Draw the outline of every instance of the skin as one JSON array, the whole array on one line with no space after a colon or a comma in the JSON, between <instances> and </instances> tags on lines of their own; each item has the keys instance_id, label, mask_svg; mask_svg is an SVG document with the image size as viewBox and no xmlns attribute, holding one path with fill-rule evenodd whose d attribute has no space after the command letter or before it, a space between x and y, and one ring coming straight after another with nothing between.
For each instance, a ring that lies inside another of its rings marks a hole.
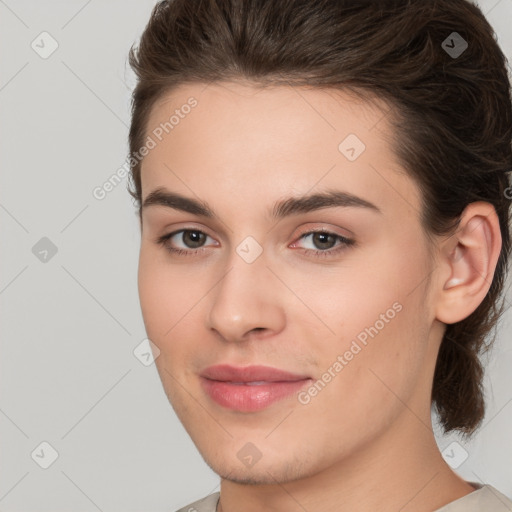
<instances>
[{"instance_id":1,"label":"skin","mask_svg":"<svg viewBox=\"0 0 512 512\"><path fill-rule=\"evenodd\" d=\"M199 103L142 161L142 201L158 186L207 203L217 216L213 220L156 204L143 208L138 288L147 335L160 350L156 365L166 393L178 417L208 465L221 477L220 512L236 512L242 503L245 511L432 511L475 490L443 461L431 428L430 396L435 363L445 324L463 320L480 304L490 286L501 246L498 218L490 203L473 203L464 210L457 233L436 240L431 252L419 221L420 191L400 167L390 147L386 105L373 105L338 91L280 86L262 90L243 82L182 85L156 103L148 122L148 134L193 95ZM225 363L236 365L263 364L310 376L317 381L366 327L372 326L396 302L402 308L307 405L300 403L295 395L252 413L232 411L215 403L202 391L198 374L209 365ZM278 221L267 215L277 200L330 189L347 191L375 204L381 212L355 207L333 207L286 217ZM201 246L177 234L168 245L197 253L186 256L173 254L155 240L179 229L199 230L208 235ZM305 234L319 227L357 242L323 258L312 253L339 249L339 240L326 247ZM367 148L355 161L349 161L337 148L348 134L356 134ZM250 235L264 250L250 265L235 250ZM251 468L242 463L236 454L249 441L262 455Z\"/></svg>"}]
</instances>

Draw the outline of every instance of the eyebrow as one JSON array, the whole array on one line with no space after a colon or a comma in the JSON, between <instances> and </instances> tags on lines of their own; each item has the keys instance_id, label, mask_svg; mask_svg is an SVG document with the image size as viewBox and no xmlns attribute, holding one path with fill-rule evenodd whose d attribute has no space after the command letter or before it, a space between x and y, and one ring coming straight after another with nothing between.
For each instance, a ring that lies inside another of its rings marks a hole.
<instances>
[{"instance_id":1,"label":"eyebrow","mask_svg":"<svg viewBox=\"0 0 512 512\"><path fill-rule=\"evenodd\" d=\"M277 219L281 219L285 217L332 207L351 207L364 208L379 213L383 213L376 205L362 198L347 192L336 190L329 190L325 192L302 196L286 198L275 203L270 213L271 218ZM159 187L148 194L141 207L141 211L146 208L153 205L158 205L212 219L217 217L211 207L205 202L190 198L174 192L169 191L162 187Z\"/></svg>"}]
</instances>

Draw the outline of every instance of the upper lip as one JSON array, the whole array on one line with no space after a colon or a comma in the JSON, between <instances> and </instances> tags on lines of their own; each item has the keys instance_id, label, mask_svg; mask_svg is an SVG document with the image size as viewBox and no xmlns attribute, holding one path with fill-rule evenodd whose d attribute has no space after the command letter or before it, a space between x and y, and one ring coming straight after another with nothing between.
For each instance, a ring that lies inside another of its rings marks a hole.
<instances>
[{"instance_id":1,"label":"upper lip","mask_svg":"<svg viewBox=\"0 0 512 512\"><path fill-rule=\"evenodd\" d=\"M248 382L263 381L268 382L295 381L304 380L310 377L293 373L272 367L257 365L241 367L237 367L225 364L208 367L201 372L201 376L212 380L238 382Z\"/></svg>"}]
</instances>

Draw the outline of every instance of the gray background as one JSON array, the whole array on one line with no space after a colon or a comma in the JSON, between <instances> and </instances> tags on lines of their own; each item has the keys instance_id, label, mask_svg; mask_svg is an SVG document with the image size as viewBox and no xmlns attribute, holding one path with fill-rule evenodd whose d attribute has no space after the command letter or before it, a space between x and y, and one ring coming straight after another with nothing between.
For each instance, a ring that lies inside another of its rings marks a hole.
<instances>
[{"instance_id":1,"label":"gray background","mask_svg":"<svg viewBox=\"0 0 512 512\"><path fill-rule=\"evenodd\" d=\"M154 366L146 366L132 353L145 337L136 286L139 234L135 210L126 189L126 178L100 201L91 193L121 167L126 158L130 92L135 82L125 60L130 45L139 38L155 0L65 0L58 1L0 0L0 139L2 160L0 209L2 246L0 297L2 311L0 428L1 438L0 511L171 511L218 489L218 477L206 466L169 405ZM512 366L511 309L502 321L500 337L489 360L486 381L488 409L483 429L467 444L456 436L437 436L439 447L459 474L470 481L490 483L512 497L512 390L510 373ZM505 53L512 61L512 0L482 0L479 4L495 28ZM52 462L52 451L41 442L48 442L59 456L46 470L40 466ZM47 237L58 250L53 254L42 237ZM52 44L59 44L55 52L47 57ZM512 303L510 290L506 299Z\"/></svg>"}]
</instances>

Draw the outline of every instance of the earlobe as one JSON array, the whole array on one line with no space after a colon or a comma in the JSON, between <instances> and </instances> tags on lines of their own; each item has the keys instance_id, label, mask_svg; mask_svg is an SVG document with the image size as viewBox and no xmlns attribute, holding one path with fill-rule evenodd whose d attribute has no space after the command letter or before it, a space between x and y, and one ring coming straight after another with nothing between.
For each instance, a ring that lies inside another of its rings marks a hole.
<instances>
[{"instance_id":1,"label":"earlobe","mask_svg":"<svg viewBox=\"0 0 512 512\"><path fill-rule=\"evenodd\" d=\"M478 306L482 301L490 288L499 256L502 242L498 217L492 205L484 202L477 202L469 204L462 214L457 232L446 242L448 250L443 251L440 263L440 274L443 278L436 308L436 318L447 324L455 323L468 317Z\"/></svg>"}]
</instances>

